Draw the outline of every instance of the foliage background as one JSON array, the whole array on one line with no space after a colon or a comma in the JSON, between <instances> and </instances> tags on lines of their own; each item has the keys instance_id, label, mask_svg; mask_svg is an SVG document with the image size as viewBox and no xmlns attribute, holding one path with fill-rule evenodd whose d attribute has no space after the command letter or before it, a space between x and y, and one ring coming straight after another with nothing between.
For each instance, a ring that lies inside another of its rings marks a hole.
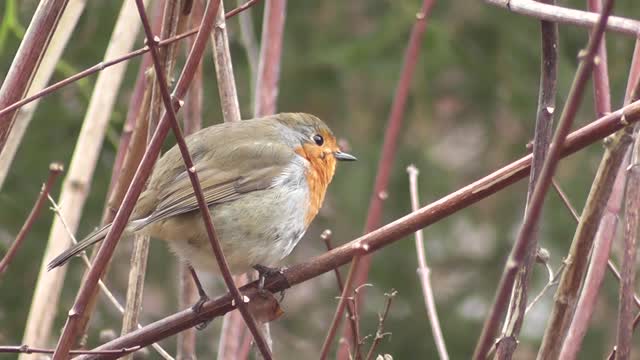
<instances>
[{"instance_id":1,"label":"foliage background","mask_svg":"<svg viewBox=\"0 0 640 360\"><path fill-rule=\"evenodd\" d=\"M432 202L526 153L525 144L532 138L538 90L539 62L539 22L483 3L482 1L437 1L427 29L407 111L385 208L385 223L410 212L406 166L412 162L422 171L419 180L422 203ZM359 162L340 165L320 215L286 263L298 262L325 251L318 235L326 228L332 229L336 245L357 237L362 230L393 93L398 79L404 50L420 2L416 0L288 1L278 110L311 112L326 120L337 134L348 141ZM439 314L452 359L470 357L506 258L521 220L526 194L526 182L521 182L426 229L425 238ZM28 214L52 161L60 161L68 165L96 77L86 78L47 97L40 104L0 195L0 254L5 251ZM410 237L376 253L361 319L364 334L373 334L387 290L399 290L384 330L391 332L378 349L400 359L434 358L436 354L416 274L415 248ZM276 357L285 359L318 352L337 302L334 275L329 273L288 291L282 307L287 314L273 325ZM0 344L19 344L53 214L45 211L0 285ZM54 82L100 62L122 1L90 1L53 78ZM117 144L140 59L131 60L98 165L78 235L87 234L99 222ZM177 265L163 244L153 242L145 291L143 323L150 322L176 311ZM609 274L580 358L601 358L610 351L615 335L617 284ZM0 1L0 78L4 78L20 42L21 35L37 5L36 0ZM557 177L576 206L582 207L602 152L601 145L594 145L560 164ZM554 194L548 196L541 233L541 244L551 252L554 269L566 253L576 225ZM587 29L560 26L558 115L577 65L576 55L587 40ZM613 108L620 107L633 45L631 37L613 34L607 37ZM252 113L250 79L245 53L240 44L237 19L228 23L242 115L246 118ZM528 315L516 358L534 358L552 301L550 292ZM210 52L204 59L206 125L222 121ZM107 282L124 302L131 242L121 242ZM119 318L111 306L102 301L92 321L89 344L98 344L100 330L120 328ZM60 328L78 288L83 265L73 261L56 320ZM215 351L219 319L198 336L199 354L203 359ZM628 0L617 2L614 14L639 18L640 3ZM590 91L585 98L576 126L595 119ZM547 273L539 266L534 277L534 293L544 285ZM252 10L257 32L260 28L262 5ZM584 9L586 1L564 0L559 4ZM219 294L223 288L217 279L209 279L217 287L209 294ZM173 350L175 338L164 341L163 345ZM170 135L167 146L174 144Z\"/></svg>"}]
</instances>

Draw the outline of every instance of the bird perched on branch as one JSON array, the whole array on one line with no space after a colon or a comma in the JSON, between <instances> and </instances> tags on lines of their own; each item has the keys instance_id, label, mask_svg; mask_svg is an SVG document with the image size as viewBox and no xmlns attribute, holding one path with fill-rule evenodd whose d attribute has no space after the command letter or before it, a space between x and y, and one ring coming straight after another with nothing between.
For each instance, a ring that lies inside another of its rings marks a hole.
<instances>
[{"instance_id":1,"label":"bird perched on branch","mask_svg":"<svg viewBox=\"0 0 640 360\"><path fill-rule=\"evenodd\" d=\"M337 161L354 161L355 157L341 151L332 132L323 121L312 115L301 113L282 113L262 118L220 124L205 128L185 138L199 176L205 200L209 206L216 233L232 273L242 273L256 267L276 264L290 253L300 240L322 205L327 188L333 177ZM220 271L212 251L188 173L182 160L178 146L174 146L158 160L147 187L140 196L125 232L138 233L167 241L171 249L181 258L198 270L216 273ZM90 246L103 240L111 226L109 223L59 255L48 264L49 270L62 265L72 257Z\"/></svg>"}]
</instances>

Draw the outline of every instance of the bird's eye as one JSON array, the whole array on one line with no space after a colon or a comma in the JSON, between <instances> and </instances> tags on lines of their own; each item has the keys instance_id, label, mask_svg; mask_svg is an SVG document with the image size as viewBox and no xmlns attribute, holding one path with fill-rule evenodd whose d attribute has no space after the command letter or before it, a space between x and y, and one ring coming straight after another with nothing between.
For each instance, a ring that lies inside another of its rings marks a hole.
<instances>
[{"instance_id":1,"label":"bird's eye","mask_svg":"<svg viewBox=\"0 0 640 360\"><path fill-rule=\"evenodd\" d=\"M324 142L324 140L322 136L318 134L317 134L313 136L314 143L315 142L318 146L322 146Z\"/></svg>"}]
</instances>

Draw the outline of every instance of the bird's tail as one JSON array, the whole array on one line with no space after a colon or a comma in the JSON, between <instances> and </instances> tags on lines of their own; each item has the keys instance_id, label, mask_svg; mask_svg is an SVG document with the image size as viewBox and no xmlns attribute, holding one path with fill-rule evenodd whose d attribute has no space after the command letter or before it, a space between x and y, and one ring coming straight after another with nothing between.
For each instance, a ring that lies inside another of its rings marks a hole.
<instances>
[{"instance_id":1,"label":"bird's tail","mask_svg":"<svg viewBox=\"0 0 640 360\"><path fill-rule=\"evenodd\" d=\"M89 247L103 240L106 236L112 224L110 223L95 231L90 234L82 240L51 260L47 266L47 269L50 270L63 265L71 258L80 253ZM135 231L143 227L147 223L142 220L135 220L130 223L124 231Z\"/></svg>"}]
</instances>

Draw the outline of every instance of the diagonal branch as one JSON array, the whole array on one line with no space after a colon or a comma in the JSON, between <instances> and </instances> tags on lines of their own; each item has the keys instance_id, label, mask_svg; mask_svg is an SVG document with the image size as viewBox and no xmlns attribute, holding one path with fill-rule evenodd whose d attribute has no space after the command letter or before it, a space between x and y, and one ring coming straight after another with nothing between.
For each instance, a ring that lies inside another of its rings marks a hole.
<instances>
[{"instance_id":1,"label":"diagonal branch","mask_svg":"<svg viewBox=\"0 0 640 360\"><path fill-rule=\"evenodd\" d=\"M19 249L38 217L50 191L54 184L58 176L63 170L63 166L58 163L52 163L49 167L49 174L47 180L43 185L39 195L30 213L11 246L0 262L0 276L4 273Z\"/></svg>"},{"instance_id":2,"label":"diagonal branch","mask_svg":"<svg viewBox=\"0 0 640 360\"><path fill-rule=\"evenodd\" d=\"M216 234L208 207L204 197L196 169L181 131L173 106L172 97L169 93L167 79L158 52L157 45L158 39L154 36L144 8L143 0L136 0L136 2L151 51L151 53L165 108L165 113L168 117L189 176L192 184L199 208L202 214L209 240L226 285L233 297L237 306L253 336L262 355L267 360L271 359L271 354L269 348L257 327L256 323L249 311L245 301L235 284ZM220 2L218 1L215 8L219 8Z\"/></svg>"},{"instance_id":3,"label":"diagonal branch","mask_svg":"<svg viewBox=\"0 0 640 360\"><path fill-rule=\"evenodd\" d=\"M535 231L542 212L543 204L560 156L561 148L558 144L564 144L571 127L581 101L588 80L592 72L595 55L599 47L605 28L606 23L613 6L613 0L608 0L597 25L593 30L586 51L580 51L581 61L577 71L567 100L554 135L553 142L556 146L551 146L527 208L524 220L508 259L496 293L495 299L486 321L474 352L474 359L482 359L486 357L493 343L502 315L506 309L516 276L524 261L531 243L535 237ZM568 272L564 271L563 277Z\"/></svg>"},{"instance_id":4,"label":"diagonal branch","mask_svg":"<svg viewBox=\"0 0 640 360\"><path fill-rule=\"evenodd\" d=\"M313 278L348 263L353 257L377 250L408 236L412 233L436 222L489 196L526 177L529 173L532 155L528 155L414 212L331 251L316 257L306 262L289 267L283 271L283 276L276 279L269 279L265 284L265 288L272 292L277 292ZM235 308L230 293L205 303L202 312L196 314L189 309L177 313L103 345L97 349L116 349L129 346L144 345L163 339L202 322L224 314ZM640 120L640 100L601 118L570 134L562 147L561 155L565 157L620 129L629 124ZM253 299L258 294L256 281L241 288L246 298ZM102 357L91 356L78 359L94 359Z\"/></svg>"},{"instance_id":5,"label":"diagonal branch","mask_svg":"<svg viewBox=\"0 0 640 360\"><path fill-rule=\"evenodd\" d=\"M165 112L143 157L125 197L116 215L112 226L95 258L94 262L83 283L72 308L69 312L68 319L53 356L54 360L65 359L77 334L78 318L85 312L88 301L104 271L106 266L125 227L142 189L150 174L163 142L168 133L170 125L169 116ZM181 105L179 99L183 98L194 75L203 53L208 35L213 26L219 2L214 0L208 4L195 41L173 93L174 97L173 106L178 109Z\"/></svg>"}]
</instances>

